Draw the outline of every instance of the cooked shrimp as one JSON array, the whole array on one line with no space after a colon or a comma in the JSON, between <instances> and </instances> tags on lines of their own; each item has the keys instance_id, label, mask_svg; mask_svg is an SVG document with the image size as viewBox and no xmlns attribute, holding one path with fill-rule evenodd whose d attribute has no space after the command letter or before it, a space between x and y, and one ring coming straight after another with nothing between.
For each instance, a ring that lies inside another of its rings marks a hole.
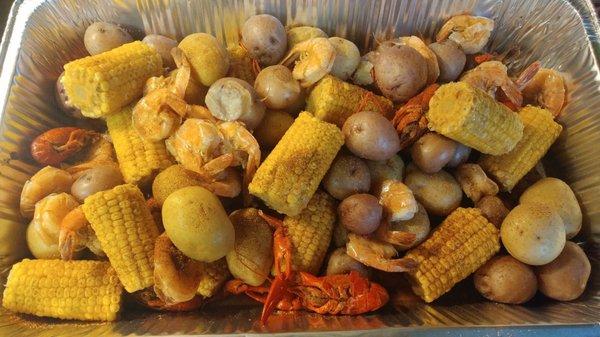
<instances>
[{"instance_id":1,"label":"cooked shrimp","mask_svg":"<svg viewBox=\"0 0 600 337\"><path fill-rule=\"evenodd\" d=\"M427 84L435 83L440 74L440 69L438 63L437 58L434 52L425 44L423 40L416 36L404 36L390 41L393 43L402 45L406 45L414 49L422 55L425 60L427 64L428 75L427 78Z\"/></svg>"},{"instance_id":2,"label":"cooked shrimp","mask_svg":"<svg viewBox=\"0 0 600 337\"><path fill-rule=\"evenodd\" d=\"M488 61L482 63L475 68L465 73L460 80L469 84L485 92L496 100L497 89L500 88L505 95L515 106L522 106L522 96L518 87L507 74L507 69L505 65L498 61Z\"/></svg>"},{"instance_id":3,"label":"cooked shrimp","mask_svg":"<svg viewBox=\"0 0 600 337\"><path fill-rule=\"evenodd\" d=\"M404 272L416 268L417 264L413 259L404 258L392 259L397 253L396 249L390 244L380 242L352 233L348 233L348 242L346 246L346 251L349 256L368 266L387 272Z\"/></svg>"},{"instance_id":4,"label":"cooked shrimp","mask_svg":"<svg viewBox=\"0 0 600 337\"><path fill-rule=\"evenodd\" d=\"M22 216L28 219L33 217L36 203L45 197L54 193L69 192L72 184L74 180L71 174L63 170L50 166L46 166L39 171L26 181L23 187L20 198L20 209Z\"/></svg>"},{"instance_id":5,"label":"cooked shrimp","mask_svg":"<svg viewBox=\"0 0 600 337\"><path fill-rule=\"evenodd\" d=\"M219 174L213 181L203 182L200 185L209 190L218 196L233 198L237 196L241 193L242 187L242 181L240 173L236 169L229 167Z\"/></svg>"},{"instance_id":6,"label":"cooked shrimp","mask_svg":"<svg viewBox=\"0 0 600 337\"><path fill-rule=\"evenodd\" d=\"M252 134L239 122L224 122L219 125L219 128L230 147L230 151L234 156L234 162L232 166L240 165L245 169L244 180L244 185L247 186L252 179L260 163L261 154L259 144Z\"/></svg>"},{"instance_id":7,"label":"cooked shrimp","mask_svg":"<svg viewBox=\"0 0 600 337\"><path fill-rule=\"evenodd\" d=\"M186 89L190 80L191 69L189 63L179 48L175 48L172 52L174 58L178 66L178 70L172 84L164 87L166 79L150 79L146 85L147 89L153 89L152 86L157 88L149 91L133 108L132 117L133 125L141 136L151 140L158 141L166 138L172 134L181 124L189 109L189 105L184 100Z\"/></svg>"},{"instance_id":8,"label":"cooked shrimp","mask_svg":"<svg viewBox=\"0 0 600 337\"><path fill-rule=\"evenodd\" d=\"M188 301L194 298L201 280L201 273L202 263L194 260L186 256L176 248L167 235L163 233L156 239L154 251L154 290L157 296L167 304L174 304Z\"/></svg>"},{"instance_id":9,"label":"cooked shrimp","mask_svg":"<svg viewBox=\"0 0 600 337\"><path fill-rule=\"evenodd\" d=\"M289 67L296 60L292 73L293 78L299 81L302 87L309 87L318 81L330 72L333 66L336 55L335 47L327 38L321 37L317 37L298 43L292 48L289 53L280 63Z\"/></svg>"},{"instance_id":10,"label":"cooked shrimp","mask_svg":"<svg viewBox=\"0 0 600 337\"><path fill-rule=\"evenodd\" d=\"M103 256L105 255L100 245L100 243L84 214L81 206L78 206L65 215L60 224L60 230L58 243L58 247L62 260L70 260L74 258L74 253L82 250L85 248L89 248L96 256Z\"/></svg>"},{"instance_id":11,"label":"cooked shrimp","mask_svg":"<svg viewBox=\"0 0 600 337\"><path fill-rule=\"evenodd\" d=\"M416 234L407 231L391 230L391 226L390 221L384 220L379 226L375 232L375 237L380 240L384 242L396 245L404 246L408 246L412 245L416 240Z\"/></svg>"},{"instance_id":12,"label":"cooked shrimp","mask_svg":"<svg viewBox=\"0 0 600 337\"><path fill-rule=\"evenodd\" d=\"M558 72L552 69L542 68L535 75L529 83L525 87L523 91L523 95L525 103L535 105L550 110L554 116L558 116L564 106L567 99L567 93L565 81L562 75Z\"/></svg>"},{"instance_id":13,"label":"cooked shrimp","mask_svg":"<svg viewBox=\"0 0 600 337\"><path fill-rule=\"evenodd\" d=\"M33 158L39 163L43 165L57 165L80 152L98 137L98 133L94 131L75 127L60 127L46 131L35 138L30 145L30 151Z\"/></svg>"},{"instance_id":14,"label":"cooked shrimp","mask_svg":"<svg viewBox=\"0 0 600 337\"><path fill-rule=\"evenodd\" d=\"M79 204L75 198L69 194L65 193L61 193L59 194L52 194L39 201L36 205L34 216L32 222L37 224L36 230L42 240L49 244L58 244L62 219L72 210L79 206Z\"/></svg>"},{"instance_id":15,"label":"cooked shrimp","mask_svg":"<svg viewBox=\"0 0 600 337\"><path fill-rule=\"evenodd\" d=\"M226 153L227 146L224 139L224 136L217 124L209 120L191 118L186 120L176 132L165 141L168 150L183 167L199 174L204 177L211 177L220 172L231 165L233 161L233 156Z\"/></svg>"},{"instance_id":16,"label":"cooked shrimp","mask_svg":"<svg viewBox=\"0 0 600 337\"><path fill-rule=\"evenodd\" d=\"M444 24L436 36L436 41L439 42L449 39L457 43L466 54L474 54L480 52L488 42L491 32L494 28L494 21L491 19L483 17L467 15L459 15L451 18Z\"/></svg>"},{"instance_id":17,"label":"cooked shrimp","mask_svg":"<svg viewBox=\"0 0 600 337\"><path fill-rule=\"evenodd\" d=\"M389 221L394 221L407 220L411 219L418 210L418 204L410 188L401 182L396 180L386 180L382 183L379 195L379 203L382 205L387 217Z\"/></svg>"}]
</instances>

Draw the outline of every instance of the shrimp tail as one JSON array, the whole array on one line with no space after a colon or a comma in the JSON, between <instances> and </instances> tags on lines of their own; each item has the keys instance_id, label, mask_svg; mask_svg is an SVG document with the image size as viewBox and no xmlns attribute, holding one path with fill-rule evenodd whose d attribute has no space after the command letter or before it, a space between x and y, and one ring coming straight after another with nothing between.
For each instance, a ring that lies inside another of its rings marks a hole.
<instances>
[{"instance_id":1,"label":"shrimp tail","mask_svg":"<svg viewBox=\"0 0 600 337\"><path fill-rule=\"evenodd\" d=\"M74 256L75 248L77 245L76 231L61 231L59 237L59 244L58 246L60 255L62 260L68 261L72 260Z\"/></svg>"}]
</instances>

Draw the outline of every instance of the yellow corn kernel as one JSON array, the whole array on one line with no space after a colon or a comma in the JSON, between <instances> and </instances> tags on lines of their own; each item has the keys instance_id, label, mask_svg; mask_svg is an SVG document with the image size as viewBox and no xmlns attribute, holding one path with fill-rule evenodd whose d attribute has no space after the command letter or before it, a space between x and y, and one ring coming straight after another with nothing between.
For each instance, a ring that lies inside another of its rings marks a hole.
<instances>
[{"instance_id":1,"label":"yellow corn kernel","mask_svg":"<svg viewBox=\"0 0 600 337\"><path fill-rule=\"evenodd\" d=\"M230 275L225 257L210 263L203 263L201 280L197 292L198 294L206 298L214 296L221 288L225 282L229 279Z\"/></svg>"},{"instance_id":2,"label":"yellow corn kernel","mask_svg":"<svg viewBox=\"0 0 600 337\"><path fill-rule=\"evenodd\" d=\"M79 109L85 117L97 118L117 112L142 96L145 83L150 77L162 75L163 71L161 57L155 49L140 41L135 41L97 55L85 57L68 63L64 67L65 73L62 81L67 95L71 103Z\"/></svg>"},{"instance_id":3,"label":"yellow corn kernel","mask_svg":"<svg viewBox=\"0 0 600 337\"><path fill-rule=\"evenodd\" d=\"M431 99L427 116L430 129L486 154L498 155L506 153L514 148L523 135L523 125L517 114L495 100L484 92L464 82L447 83L439 87Z\"/></svg>"},{"instance_id":4,"label":"yellow corn kernel","mask_svg":"<svg viewBox=\"0 0 600 337\"><path fill-rule=\"evenodd\" d=\"M324 121L335 124L341 128L348 117L353 114L362 111L375 111L380 113L389 119L393 110L393 103L385 97L376 95L367 90L360 87L343 81L335 77L328 75L318 82L311 92L307 100L306 110L311 113L316 117Z\"/></svg>"},{"instance_id":5,"label":"yellow corn kernel","mask_svg":"<svg viewBox=\"0 0 600 337\"><path fill-rule=\"evenodd\" d=\"M140 136L132 125L132 106L128 106L119 112L106 117L107 127L113 143L121 172L126 183L143 184L151 181L156 173L172 165L173 161L168 153L164 142L153 142L145 139Z\"/></svg>"},{"instance_id":6,"label":"yellow corn kernel","mask_svg":"<svg viewBox=\"0 0 600 337\"><path fill-rule=\"evenodd\" d=\"M472 208L458 208L445 219L427 240L407 253L404 258L413 258L418 264L417 269L408 273L408 277L414 292L428 303L433 301L448 291L456 284L470 275L500 250L499 231L494 225L488 222L478 209Z\"/></svg>"},{"instance_id":7,"label":"yellow corn kernel","mask_svg":"<svg viewBox=\"0 0 600 337\"><path fill-rule=\"evenodd\" d=\"M317 191L312 198L305 209L298 216L286 216L283 221L283 225L292 244L292 266L294 270L308 272L313 274L317 274L321 267L328 249L332 237L333 229L336 219L336 206L333 198L325 192Z\"/></svg>"},{"instance_id":8,"label":"yellow corn kernel","mask_svg":"<svg viewBox=\"0 0 600 337\"><path fill-rule=\"evenodd\" d=\"M256 75L253 69L252 59L245 48L238 44L227 48L229 55L230 61L230 65L227 76L241 79L253 85L256 79Z\"/></svg>"},{"instance_id":9,"label":"yellow corn kernel","mask_svg":"<svg viewBox=\"0 0 600 337\"><path fill-rule=\"evenodd\" d=\"M126 184L117 186L111 190L98 192L86 198L82 207L86 217L90 223L99 240L102 247L125 289L131 293L154 285L153 264L154 244L159 233L157 226L141 191L134 185Z\"/></svg>"},{"instance_id":10,"label":"yellow corn kernel","mask_svg":"<svg viewBox=\"0 0 600 337\"><path fill-rule=\"evenodd\" d=\"M249 192L260 198L271 208L281 213L291 216L298 215L305 208L344 142L343 136L340 129L334 125L322 121L314 117L310 113L302 112L296 119L273 150L258 169L249 187Z\"/></svg>"},{"instance_id":11,"label":"yellow corn kernel","mask_svg":"<svg viewBox=\"0 0 600 337\"><path fill-rule=\"evenodd\" d=\"M483 155L479 162L480 166L497 181L499 182L503 190L510 191L539 161L543 157L562 131L562 126L554 121L552 113L546 109L530 106L526 106L519 111L519 116L524 125L523 137L511 151L505 154L497 156L487 155Z\"/></svg>"},{"instance_id":12,"label":"yellow corn kernel","mask_svg":"<svg viewBox=\"0 0 600 337\"><path fill-rule=\"evenodd\" d=\"M122 286L114 270L108 262L94 261L32 260L26 259L14 265L9 274L2 302L4 308L17 312L31 314L38 316L66 319L93 320L111 321L116 319L121 303Z\"/></svg>"}]
</instances>

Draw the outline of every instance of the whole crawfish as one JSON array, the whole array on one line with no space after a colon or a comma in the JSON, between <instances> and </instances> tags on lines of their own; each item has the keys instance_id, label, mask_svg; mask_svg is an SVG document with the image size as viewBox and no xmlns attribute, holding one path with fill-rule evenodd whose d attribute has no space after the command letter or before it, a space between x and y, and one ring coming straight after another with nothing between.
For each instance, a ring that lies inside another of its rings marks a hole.
<instances>
[{"instance_id":1,"label":"whole crawfish","mask_svg":"<svg viewBox=\"0 0 600 337\"><path fill-rule=\"evenodd\" d=\"M372 282L355 271L342 275L333 275L318 277L309 273L292 271L291 243L280 220L266 215L260 211L259 215L276 228L274 235L274 266L278 273L271 283L269 287L263 286L256 287L245 284L240 280L229 281L226 285L226 291L235 294L244 293L250 297L264 304L260 321L264 324L274 309L289 311L305 309L321 314L338 314L355 315L379 309L388 302L389 296L386 290L378 284Z\"/></svg>"},{"instance_id":2,"label":"whole crawfish","mask_svg":"<svg viewBox=\"0 0 600 337\"><path fill-rule=\"evenodd\" d=\"M398 109L393 118L392 122L398 133L400 140L400 148L404 149L410 146L418 139L428 131L428 121L425 115L429 108L429 102L435 91L439 88L439 84L432 84L425 88L422 92L408 100L403 106Z\"/></svg>"},{"instance_id":3,"label":"whole crawfish","mask_svg":"<svg viewBox=\"0 0 600 337\"><path fill-rule=\"evenodd\" d=\"M98 133L94 131L75 127L60 127L46 131L35 138L32 142L30 148L31 154L34 160L43 165L56 165L71 157L79 152L99 137Z\"/></svg>"}]
</instances>

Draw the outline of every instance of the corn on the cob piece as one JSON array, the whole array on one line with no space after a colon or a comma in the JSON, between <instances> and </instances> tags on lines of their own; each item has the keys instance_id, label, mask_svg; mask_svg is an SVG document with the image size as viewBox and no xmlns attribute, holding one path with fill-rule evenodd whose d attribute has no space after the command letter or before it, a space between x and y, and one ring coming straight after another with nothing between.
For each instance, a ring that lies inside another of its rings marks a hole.
<instances>
[{"instance_id":1,"label":"corn on the cob piece","mask_svg":"<svg viewBox=\"0 0 600 337\"><path fill-rule=\"evenodd\" d=\"M292 268L297 271L302 271L317 274L321 267L331 240L336 217L336 207L333 197L322 191L317 191L312 198L305 209L298 216L286 216L283 221L283 225L292 244ZM273 269L274 273L278 272Z\"/></svg>"},{"instance_id":2,"label":"corn on the cob piece","mask_svg":"<svg viewBox=\"0 0 600 337\"><path fill-rule=\"evenodd\" d=\"M404 257L414 259L418 264L417 269L408 273L408 277L414 292L427 302L431 302L450 290L455 284L464 279L477 270L482 265L499 251L500 247L498 229L486 220L479 210L474 208L458 208L448 216L434 232L431 237L421 244L407 253Z\"/></svg>"},{"instance_id":3,"label":"corn on the cob piece","mask_svg":"<svg viewBox=\"0 0 600 337\"><path fill-rule=\"evenodd\" d=\"M314 117L310 113L302 112L296 119L273 150L258 169L249 187L249 192L260 198L271 208L281 213L291 216L297 215L304 209L315 192L344 141L341 130L334 125L322 121Z\"/></svg>"},{"instance_id":4,"label":"corn on the cob piece","mask_svg":"<svg viewBox=\"0 0 600 337\"><path fill-rule=\"evenodd\" d=\"M256 78L256 75L253 69L252 59L245 48L238 44L239 45L229 46L227 49L230 59L230 66L228 72L228 77L235 77L243 80L253 85Z\"/></svg>"},{"instance_id":5,"label":"corn on the cob piece","mask_svg":"<svg viewBox=\"0 0 600 337\"><path fill-rule=\"evenodd\" d=\"M118 111L138 98L142 96L144 84L149 77L162 75L163 71L161 57L155 49L140 41L135 41L94 56L90 56L70 62L64 66L65 72L63 79L64 88L71 103L80 109L84 116L92 118L98 118Z\"/></svg>"},{"instance_id":6,"label":"corn on the cob piece","mask_svg":"<svg viewBox=\"0 0 600 337\"><path fill-rule=\"evenodd\" d=\"M526 106L519 112L519 116L524 125L523 137L511 151L505 154L497 156L487 155L483 155L479 162L480 166L497 181L499 182L503 190L510 191L536 164L543 157L562 131L562 126L554 121L552 113L546 109L530 106Z\"/></svg>"},{"instance_id":7,"label":"corn on the cob piece","mask_svg":"<svg viewBox=\"0 0 600 337\"><path fill-rule=\"evenodd\" d=\"M113 143L120 169L126 183L141 184L151 181L155 173L172 165L173 162L165 146L164 142L153 142L145 139L140 136L132 125L132 106L128 106L119 112L106 117L107 127Z\"/></svg>"},{"instance_id":8,"label":"corn on the cob piece","mask_svg":"<svg viewBox=\"0 0 600 337\"><path fill-rule=\"evenodd\" d=\"M12 266L3 295L3 306L7 309L17 312L63 319L96 320L115 321L121 302L122 287L114 270L108 262L96 261L31 260L26 259Z\"/></svg>"},{"instance_id":9,"label":"corn on the cob piece","mask_svg":"<svg viewBox=\"0 0 600 337\"><path fill-rule=\"evenodd\" d=\"M207 298L214 296L227 280L230 276L230 275L225 257L218 260L210 263L203 263L202 274L200 283L197 292L200 295Z\"/></svg>"},{"instance_id":10,"label":"corn on the cob piece","mask_svg":"<svg viewBox=\"0 0 600 337\"><path fill-rule=\"evenodd\" d=\"M90 223L99 240L102 247L125 289L130 293L154 285L153 264L154 244L159 232L141 191L134 185L126 184L117 186L111 190L98 192L86 198L82 207L86 217Z\"/></svg>"},{"instance_id":11,"label":"corn on the cob piece","mask_svg":"<svg viewBox=\"0 0 600 337\"><path fill-rule=\"evenodd\" d=\"M320 80L311 92L307 100L306 110L312 113L318 118L324 121L335 124L341 128L348 117L353 114L362 111L375 111L380 113L389 119L393 110L393 103L385 97L376 95L367 90L360 87L343 81L335 77L329 75Z\"/></svg>"},{"instance_id":12,"label":"corn on the cob piece","mask_svg":"<svg viewBox=\"0 0 600 337\"><path fill-rule=\"evenodd\" d=\"M513 149L522 136L523 132L523 125L517 114L495 100L484 92L464 82L456 82L443 85L437 90L430 101L427 116L430 129L486 154L500 155L508 152Z\"/></svg>"}]
</instances>

